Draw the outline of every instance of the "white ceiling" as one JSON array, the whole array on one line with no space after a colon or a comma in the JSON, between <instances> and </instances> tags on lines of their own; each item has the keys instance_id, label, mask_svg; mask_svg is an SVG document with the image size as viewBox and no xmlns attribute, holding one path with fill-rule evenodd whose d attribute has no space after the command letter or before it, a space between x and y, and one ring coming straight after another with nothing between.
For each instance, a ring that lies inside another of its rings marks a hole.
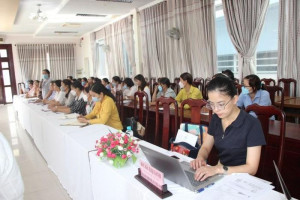
<instances>
[{"instance_id":1,"label":"white ceiling","mask_svg":"<svg viewBox=\"0 0 300 200\"><path fill-rule=\"evenodd\" d=\"M138 8L154 1L155 0L135 0L131 3L126 3L108 2L92 0L20 0L14 23L10 31L0 32L1 35L6 34L6 35L19 34L26 34L33 35L37 37L58 36L71 36L78 37L103 25L118 16L129 13L133 8ZM36 4L42 4L41 10L48 18L48 20L44 22L32 21L29 17L31 13L36 13L38 8ZM88 14L107 15L107 17L80 17L76 16L77 13ZM78 32L76 33L58 34L53 31L67 31ZM74 23L78 25L74 27L64 27L62 26L67 23Z\"/></svg>"}]
</instances>

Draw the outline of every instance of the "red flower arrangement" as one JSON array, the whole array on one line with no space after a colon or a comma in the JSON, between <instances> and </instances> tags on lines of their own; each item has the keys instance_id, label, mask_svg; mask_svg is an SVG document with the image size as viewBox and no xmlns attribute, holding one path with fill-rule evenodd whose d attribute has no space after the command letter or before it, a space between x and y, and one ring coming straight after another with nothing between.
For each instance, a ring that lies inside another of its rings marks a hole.
<instances>
[{"instance_id":1,"label":"red flower arrangement","mask_svg":"<svg viewBox=\"0 0 300 200\"><path fill-rule=\"evenodd\" d=\"M138 153L139 150L137 141L132 137L124 133L120 132L116 133L109 133L108 135L101 137L101 139L96 141L96 149L98 150L96 155L100 157L102 159L106 157L109 161L109 163L118 168L123 167L129 158L132 158L133 163L135 163L137 159L134 153Z\"/></svg>"}]
</instances>

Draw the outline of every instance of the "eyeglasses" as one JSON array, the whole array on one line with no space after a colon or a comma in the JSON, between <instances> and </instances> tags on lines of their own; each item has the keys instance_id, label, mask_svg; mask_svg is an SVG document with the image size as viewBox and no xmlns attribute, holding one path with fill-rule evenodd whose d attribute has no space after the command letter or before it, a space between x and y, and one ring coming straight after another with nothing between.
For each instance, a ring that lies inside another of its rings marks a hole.
<instances>
[{"instance_id":1,"label":"eyeglasses","mask_svg":"<svg viewBox=\"0 0 300 200\"><path fill-rule=\"evenodd\" d=\"M207 102L206 107L207 109L212 110L225 110L225 108L232 99L232 98L226 103L218 103L215 105L213 104L209 101Z\"/></svg>"}]
</instances>

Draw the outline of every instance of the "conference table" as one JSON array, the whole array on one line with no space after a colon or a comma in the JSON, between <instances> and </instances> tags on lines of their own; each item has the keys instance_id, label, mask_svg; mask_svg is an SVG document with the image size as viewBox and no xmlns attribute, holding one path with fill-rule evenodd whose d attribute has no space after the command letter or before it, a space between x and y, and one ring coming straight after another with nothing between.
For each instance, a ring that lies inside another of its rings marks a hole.
<instances>
[{"instance_id":1,"label":"conference table","mask_svg":"<svg viewBox=\"0 0 300 200\"><path fill-rule=\"evenodd\" d=\"M46 161L49 167L57 176L62 185L69 194L71 198L76 200L121 199L160 199L133 177L138 173L139 161L132 165L129 161L125 167L120 169L116 169L105 161L100 161L96 155L95 146L96 141L111 131L117 131L105 125L91 125L81 128L77 126L60 126L66 123L65 115L61 113L54 113L47 110L45 106L33 103L21 96L14 96L14 107L21 125L28 133L32 138L35 144ZM165 181L168 185L168 189L174 194L167 199L181 199L185 198L194 199L209 199L205 191L201 193L194 193L166 179ZM270 190L257 199L283 199L283 194ZM162 152L167 151L145 141L140 141L139 143ZM139 160L146 160L144 154L140 151L137 156ZM189 160L190 158L177 154L180 158Z\"/></svg>"}]
</instances>

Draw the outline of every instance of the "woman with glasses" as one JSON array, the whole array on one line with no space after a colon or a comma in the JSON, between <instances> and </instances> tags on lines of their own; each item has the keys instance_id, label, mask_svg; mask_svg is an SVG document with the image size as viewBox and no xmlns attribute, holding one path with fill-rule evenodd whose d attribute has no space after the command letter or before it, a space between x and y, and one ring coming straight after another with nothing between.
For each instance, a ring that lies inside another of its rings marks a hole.
<instances>
[{"instance_id":1,"label":"woman with glasses","mask_svg":"<svg viewBox=\"0 0 300 200\"><path fill-rule=\"evenodd\" d=\"M248 107L249 105L256 104L263 106L268 106L272 105L270 98L269 92L265 90L262 89L261 81L259 77L256 75L252 74L245 77L244 76L242 91L239 97L237 104L238 107L243 108L243 109ZM250 112L250 114L256 117L255 113L254 112Z\"/></svg>"},{"instance_id":2,"label":"woman with glasses","mask_svg":"<svg viewBox=\"0 0 300 200\"><path fill-rule=\"evenodd\" d=\"M170 88L170 80L168 78L164 77L161 77L158 82L159 84L155 86L154 92L153 93L151 105L156 105L156 100L161 97L171 97L175 99L176 98L176 94L173 89Z\"/></svg>"},{"instance_id":3,"label":"woman with glasses","mask_svg":"<svg viewBox=\"0 0 300 200\"><path fill-rule=\"evenodd\" d=\"M207 87L209 100L206 106L214 112L208 128L208 133L196 159L191 162L191 167L195 169L195 179L202 181L209 177L217 174L248 173L252 175L256 174L259 164L261 152L261 146L266 144L263 132L259 121L255 118L244 111L238 108L236 104L238 100L237 91L233 81L226 77L217 77L211 80ZM217 150L219 159L218 165L210 166L206 165L206 161L214 145Z\"/></svg>"}]
</instances>

